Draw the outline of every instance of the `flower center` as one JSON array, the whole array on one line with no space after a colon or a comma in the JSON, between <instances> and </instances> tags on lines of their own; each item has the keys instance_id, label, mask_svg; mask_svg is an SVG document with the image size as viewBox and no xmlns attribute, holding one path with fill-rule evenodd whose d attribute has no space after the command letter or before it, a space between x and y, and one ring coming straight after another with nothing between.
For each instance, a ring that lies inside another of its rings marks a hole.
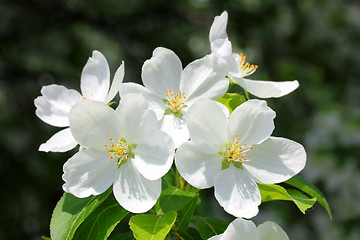
<instances>
[{"instance_id":1,"label":"flower center","mask_svg":"<svg viewBox=\"0 0 360 240\"><path fill-rule=\"evenodd\" d=\"M246 62L246 56L242 55L244 54L242 52L239 56L239 54L235 54L235 59L239 67L241 74L240 78L250 75L256 71L258 67L259 66L251 64L248 62Z\"/></svg>"},{"instance_id":2,"label":"flower center","mask_svg":"<svg viewBox=\"0 0 360 240\"><path fill-rule=\"evenodd\" d=\"M250 162L253 160L246 157L253 148L251 145L249 148L245 142L243 145L239 145L239 138L237 134L234 140L233 143L229 140L225 145L226 149L224 152L219 152L219 155L223 157L222 168L223 169L225 169L229 167L231 162L236 167L243 169L242 164L244 162Z\"/></svg>"},{"instance_id":3,"label":"flower center","mask_svg":"<svg viewBox=\"0 0 360 240\"><path fill-rule=\"evenodd\" d=\"M165 114L173 114L178 117L181 118L182 118L181 110L187 107L187 105L185 105L186 97L187 99L187 94L184 93L186 92L181 92L179 89L178 93L174 94L170 88L168 91L169 93L165 95L167 99L163 99L168 108L165 110Z\"/></svg>"},{"instance_id":4,"label":"flower center","mask_svg":"<svg viewBox=\"0 0 360 240\"><path fill-rule=\"evenodd\" d=\"M117 137L115 141L112 137L108 139L112 142L111 143L110 145L104 144L105 148L107 148L107 152L110 154L109 158L111 159L115 159L117 160L115 164L119 167L123 165L127 160L135 157L132 151L136 148L136 144L127 144L126 139Z\"/></svg>"}]
</instances>

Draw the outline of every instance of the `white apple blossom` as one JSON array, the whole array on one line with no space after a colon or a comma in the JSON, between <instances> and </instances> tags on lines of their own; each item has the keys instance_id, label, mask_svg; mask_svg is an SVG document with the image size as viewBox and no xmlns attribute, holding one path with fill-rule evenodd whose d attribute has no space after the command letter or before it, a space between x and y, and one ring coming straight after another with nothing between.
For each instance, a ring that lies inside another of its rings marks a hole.
<instances>
[{"instance_id":1,"label":"white apple blossom","mask_svg":"<svg viewBox=\"0 0 360 240\"><path fill-rule=\"evenodd\" d=\"M88 60L82 71L80 88L82 93L81 94L75 90L69 89L63 86L54 84L42 87L41 92L42 96L37 97L34 101L36 108L36 115L45 122L53 126L60 127L66 127L55 134L45 143L41 144L38 151L53 152L64 152L73 149L77 144L68 127L69 125L68 116L71 109L78 102L84 99L91 99L107 103L113 99L118 91L119 87L123 80L124 74L124 61L120 66L116 72L110 88L110 70L106 58L100 52L95 50L92 55Z\"/></svg>"},{"instance_id":2,"label":"white apple blossom","mask_svg":"<svg viewBox=\"0 0 360 240\"><path fill-rule=\"evenodd\" d=\"M269 221L266 222L257 226L251 221L240 218L236 218L235 220L231 222L223 234L217 235L210 238L207 240L289 240L289 239L285 231L277 224L273 222Z\"/></svg>"},{"instance_id":3,"label":"white apple blossom","mask_svg":"<svg viewBox=\"0 0 360 240\"><path fill-rule=\"evenodd\" d=\"M203 58L193 61L183 69L181 61L174 52L166 48L158 47L153 52L152 58L146 61L142 68L142 78L144 86L133 83L123 83L120 89L120 95L121 97L129 93L139 93L145 97L148 101L150 108L155 111L158 119L162 121L162 129L171 136L174 141L176 147L188 140L189 136L186 124L187 119L186 112L188 107L197 100L203 98L220 99L226 92L230 81L225 77L227 72L227 65L225 61L216 54L207 55Z\"/></svg>"},{"instance_id":4,"label":"white apple blossom","mask_svg":"<svg viewBox=\"0 0 360 240\"><path fill-rule=\"evenodd\" d=\"M256 182L268 184L280 183L292 177L304 168L306 161L306 153L302 145L288 139L270 136L274 129L275 112L270 109L263 100L250 100L237 107L228 118L216 102L209 99L201 99L194 103L188 111L188 127L191 140L181 145L176 152L175 161L178 171L185 180L195 187L203 189L214 186L216 199L225 211L237 217L251 218L257 214L261 199L260 193Z\"/></svg>"},{"instance_id":5,"label":"white apple blossom","mask_svg":"<svg viewBox=\"0 0 360 240\"><path fill-rule=\"evenodd\" d=\"M80 198L101 194L113 184L113 193L120 205L129 211L136 213L146 212L154 205L161 192L161 178L171 167L174 155L174 147L170 136L160 130L159 122L156 118L154 111L146 110L146 99L130 94L121 99L119 107L115 110L101 102L90 100L81 101L70 111L69 118L71 132L76 140L84 149L78 152L65 163L63 169L64 191L72 194Z\"/></svg>"},{"instance_id":6,"label":"white apple blossom","mask_svg":"<svg viewBox=\"0 0 360 240\"><path fill-rule=\"evenodd\" d=\"M244 89L254 95L261 98L281 97L288 94L296 89L299 85L298 80L281 82L267 81L259 81L244 78L255 72L258 66L246 62L246 57L242 54L237 54L232 52L232 45L228 38L226 30L228 19L228 14L225 10L220 16L216 16L210 30L209 39L212 53L216 53L222 56L227 61L229 68L228 77L233 81L240 85Z\"/></svg>"}]
</instances>

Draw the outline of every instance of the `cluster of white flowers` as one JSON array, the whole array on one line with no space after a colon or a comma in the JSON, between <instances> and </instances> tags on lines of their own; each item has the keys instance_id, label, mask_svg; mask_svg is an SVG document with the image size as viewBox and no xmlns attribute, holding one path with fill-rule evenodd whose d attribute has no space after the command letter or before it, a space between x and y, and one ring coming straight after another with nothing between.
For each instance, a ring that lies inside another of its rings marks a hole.
<instances>
[{"instance_id":1,"label":"cluster of white flowers","mask_svg":"<svg viewBox=\"0 0 360 240\"><path fill-rule=\"evenodd\" d=\"M124 75L124 63L117 69L110 88L110 71L105 57L99 52L95 50L84 67L81 77L81 87L82 94L58 85L44 86L41 91L42 96L35 99L36 115L46 123L59 127L67 127L54 135L45 143L40 146L39 151L65 152L72 149L79 143L80 150L65 163L63 169L64 191L81 198L101 194L112 185L114 196L122 207L134 213L146 212L154 206L161 192L161 177L165 175L171 167L175 155L175 164L181 176L194 187L201 189L209 188L214 186L216 199L226 212L238 218L228 228L222 236L216 236L210 239L234 239L233 235L240 231L246 239L265 239L266 232L274 231L281 235L274 235L276 239L287 239L280 227L271 223L260 225L257 230L253 223L240 218L252 218L257 214L261 199L259 189L256 183L280 183L292 177L304 168L306 161L306 154L302 145L287 139L273 136L275 112L269 108L264 100L249 100L239 106L230 114L226 106L216 101L227 92L230 81L240 85L243 89L260 98L281 97L295 90L299 85L297 81L284 82L256 81L243 78L255 72L258 67L247 62L244 54L234 54L226 32L227 12L223 12L220 16L215 17L209 35L211 54L192 62L184 68L178 56L171 50L160 47L155 49L151 58L143 64L141 77L144 86L133 83L122 83ZM121 99L119 105L115 110L107 105L119 91Z\"/></svg>"}]
</instances>

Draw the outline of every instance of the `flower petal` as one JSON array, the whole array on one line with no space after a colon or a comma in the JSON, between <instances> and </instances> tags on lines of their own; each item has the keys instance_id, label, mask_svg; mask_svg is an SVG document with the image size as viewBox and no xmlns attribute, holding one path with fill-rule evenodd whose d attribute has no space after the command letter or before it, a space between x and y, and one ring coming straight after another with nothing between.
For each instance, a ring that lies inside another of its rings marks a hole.
<instances>
[{"instance_id":1,"label":"flower petal","mask_svg":"<svg viewBox=\"0 0 360 240\"><path fill-rule=\"evenodd\" d=\"M190 63L182 72L180 86L180 90L188 95L186 103L190 106L190 102L202 98L210 98L216 100L222 97L226 92L228 88L229 84L229 80L225 77L228 72L228 67L226 61L216 54L211 54L199 59L198 59Z\"/></svg>"},{"instance_id":2,"label":"flower petal","mask_svg":"<svg viewBox=\"0 0 360 240\"><path fill-rule=\"evenodd\" d=\"M149 109L146 99L140 94L127 94L122 98L118 107L116 111L119 120L117 123L123 138L124 138L130 143L143 144L141 143L147 142L150 137L154 135L156 131L160 129L160 123L157 119L155 113Z\"/></svg>"},{"instance_id":3,"label":"flower petal","mask_svg":"<svg viewBox=\"0 0 360 240\"><path fill-rule=\"evenodd\" d=\"M109 157L106 151L100 151L85 149L77 153L66 162L63 167L64 173L62 177L65 182L63 186L64 191L72 194L77 197L82 198L92 195L97 195L102 193L110 187L118 176L118 168L115 164L116 162L109 159Z\"/></svg>"},{"instance_id":4,"label":"flower petal","mask_svg":"<svg viewBox=\"0 0 360 240\"><path fill-rule=\"evenodd\" d=\"M234 139L236 134L240 137L239 144L241 145L246 143L250 146L251 145L260 143L270 137L270 136L274 129L274 124L273 120L276 115L274 111L268 107L265 101L261 100L249 100L236 108L232 113L229 118L228 125L228 131L230 140Z\"/></svg>"},{"instance_id":5,"label":"flower petal","mask_svg":"<svg viewBox=\"0 0 360 240\"><path fill-rule=\"evenodd\" d=\"M209 37L209 41L212 42L218 39L222 39L227 38L226 28L227 26L228 18L228 14L225 10L220 16L216 16L210 29Z\"/></svg>"},{"instance_id":6,"label":"flower petal","mask_svg":"<svg viewBox=\"0 0 360 240\"><path fill-rule=\"evenodd\" d=\"M98 147L104 148L104 144L108 143L109 138L123 137L118 135L120 131L118 127L119 123L119 119L114 110L105 104L106 103L90 100L84 100L75 105L74 107L70 112L69 116L70 128L73 135L77 142L81 145L87 148Z\"/></svg>"},{"instance_id":7,"label":"flower petal","mask_svg":"<svg viewBox=\"0 0 360 240\"><path fill-rule=\"evenodd\" d=\"M177 92L179 89L180 78L182 70L182 64L180 60L176 54L172 51L166 48L158 47L153 52L153 57L145 62L142 68L142 79L145 87L151 92L155 94L162 99L166 98L165 94L167 94L169 89L172 89L173 92Z\"/></svg>"},{"instance_id":8,"label":"flower petal","mask_svg":"<svg viewBox=\"0 0 360 240\"><path fill-rule=\"evenodd\" d=\"M53 85L46 86L42 87L41 92L42 96L37 97L34 101L36 108L36 114L40 119L49 124L55 126L60 127L64 127L69 126L68 116L71 109L76 103L82 99L82 97L77 91L68 89L63 86L53 84Z\"/></svg>"},{"instance_id":9,"label":"flower petal","mask_svg":"<svg viewBox=\"0 0 360 240\"><path fill-rule=\"evenodd\" d=\"M285 231L277 224L273 222L269 221L267 221L262 224L258 225L257 228L259 235L259 240L289 240L289 239Z\"/></svg>"},{"instance_id":10,"label":"flower petal","mask_svg":"<svg viewBox=\"0 0 360 240\"><path fill-rule=\"evenodd\" d=\"M261 202L261 198L259 189L257 185L253 179L248 175L246 171L239 169L230 164L230 167L223 170L215 176L214 182L215 192L215 197L219 203L224 209L227 212L237 217L251 218L258 214L258 207Z\"/></svg>"},{"instance_id":11,"label":"flower petal","mask_svg":"<svg viewBox=\"0 0 360 240\"><path fill-rule=\"evenodd\" d=\"M223 235L224 234L221 234L213 236L210 238L207 239L209 240L221 240Z\"/></svg>"},{"instance_id":12,"label":"flower petal","mask_svg":"<svg viewBox=\"0 0 360 240\"><path fill-rule=\"evenodd\" d=\"M191 141L201 150L206 153L212 154L216 154L220 151L224 150L226 143L228 139L227 132L227 120L226 116L223 111L215 101L208 99L200 99L193 104L189 109L186 114L187 118L187 122Z\"/></svg>"},{"instance_id":13,"label":"flower petal","mask_svg":"<svg viewBox=\"0 0 360 240\"><path fill-rule=\"evenodd\" d=\"M110 89L104 101L106 103L110 102L115 96L117 92L118 94L120 87L121 83L122 84L124 76L124 62L122 62L122 63L115 73L114 78L111 85Z\"/></svg>"},{"instance_id":14,"label":"flower petal","mask_svg":"<svg viewBox=\"0 0 360 240\"><path fill-rule=\"evenodd\" d=\"M279 183L285 181L295 175L303 169L306 163L306 152L302 145L298 143L288 139L276 137L271 137L258 145L255 145L253 149L249 151L248 158L252 158L252 162L244 162L243 166L258 182L268 184Z\"/></svg>"},{"instance_id":15,"label":"flower petal","mask_svg":"<svg viewBox=\"0 0 360 240\"><path fill-rule=\"evenodd\" d=\"M77 143L78 144L74 138L71 133L70 128L66 128L58 132L51 137L47 142L40 145L39 150L39 151L50 152L65 152L70 150L76 147Z\"/></svg>"},{"instance_id":16,"label":"flower petal","mask_svg":"<svg viewBox=\"0 0 360 240\"><path fill-rule=\"evenodd\" d=\"M119 170L120 170L119 179L114 183L113 188L113 192L115 197L121 206L127 210L134 213L142 213L147 211L152 208L155 204L161 192L161 178L156 180L149 180L144 177L137 171L133 165L132 161L128 161L128 162L121 166Z\"/></svg>"},{"instance_id":17,"label":"flower petal","mask_svg":"<svg viewBox=\"0 0 360 240\"><path fill-rule=\"evenodd\" d=\"M246 79L242 78L238 78L234 77L233 79L243 88L247 91L256 96L262 98L278 98L288 94L298 88L299 84L297 80L291 81L276 82L272 81L263 81Z\"/></svg>"},{"instance_id":18,"label":"flower petal","mask_svg":"<svg viewBox=\"0 0 360 240\"><path fill-rule=\"evenodd\" d=\"M164 115L164 116L161 123L161 130L162 130L169 135L172 139L176 148L177 148L183 143L189 140L189 132L187 126L186 119L186 115L184 115L182 119L181 119L177 117L172 114L168 115Z\"/></svg>"},{"instance_id":19,"label":"flower petal","mask_svg":"<svg viewBox=\"0 0 360 240\"><path fill-rule=\"evenodd\" d=\"M83 69L81 76L81 84L80 86L83 96L89 99L95 99L93 100L103 101L105 100L109 90L110 80L110 72L107 60L106 59L103 54L96 50L92 52L92 57L89 58Z\"/></svg>"},{"instance_id":20,"label":"flower petal","mask_svg":"<svg viewBox=\"0 0 360 240\"><path fill-rule=\"evenodd\" d=\"M229 59L232 58L232 47L231 42L226 38L224 39L218 39L212 42L211 43L211 51L212 53L216 53L222 57L224 58L229 57ZM234 62L236 62L232 59L230 59Z\"/></svg>"},{"instance_id":21,"label":"flower petal","mask_svg":"<svg viewBox=\"0 0 360 240\"><path fill-rule=\"evenodd\" d=\"M163 100L154 94L150 93L148 89L147 89L143 86L139 84L128 82L130 83L125 83L121 84L120 91L119 90L121 99L122 98L127 94L136 93L140 94L146 99L150 109L154 111L156 115L158 120L160 120L164 115L166 105Z\"/></svg>"},{"instance_id":22,"label":"flower petal","mask_svg":"<svg viewBox=\"0 0 360 240\"><path fill-rule=\"evenodd\" d=\"M205 153L199 150L196 145L192 142L186 142L180 146L176 152L175 161L176 166L181 176L188 182L192 185L198 188L202 189L212 187L214 184L214 178L221 170L221 157L217 154L211 154Z\"/></svg>"},{"instance_id":23,"label":"flower petal","mask_svg":"<svg viewBox=\"0 0 360 240\"><path fill-rule=\"evenodd\" d=\"M228 240L258 240L259 238L257 229L255 225L252 221L243 219L242 218L238 218L236 219L230 223L226 230L225 230L221 239Z\"/></svg>"},{"instance_id":24,"label":"flower petal","mask_svg":"<svg viewBox=\"0 0 360 240\"><path fill-rule=\"evenodd\" d=\"M132 161L139 172L146 178L150 180L155 180L160 178L167 173L172 165L175 151L174 145L170 136L165 133L161 131L157 131L148 141L142 144L138 145L133 151L135 157Z\"/></svg>"}]
</instances>

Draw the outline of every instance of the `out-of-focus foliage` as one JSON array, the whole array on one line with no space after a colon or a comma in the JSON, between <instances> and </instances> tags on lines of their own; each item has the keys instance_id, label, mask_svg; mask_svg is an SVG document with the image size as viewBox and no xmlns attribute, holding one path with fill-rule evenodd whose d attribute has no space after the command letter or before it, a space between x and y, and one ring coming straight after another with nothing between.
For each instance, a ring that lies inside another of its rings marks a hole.
<instances>
[{"instance_id":1,"label":"out-of-focus foliage","mask_svg":"<svg viewBox=\"0 0 360 240\"><path fill-rule=\"evenodd\" d=\"M140 81L141 67L144 61L150 57L155 46L163 46L174 50L183 61L183 65L210 52L208 40L208 32L214 16L226 9L229 13L228 33L235 49L244 52L250 62L260 66L251 79L283 80L299 80L300 88L284 98L268 100L269 105L277 112L275 136L283 136L304 144L308 154L308 163L301 175L323 191L333 211L333 221L329 220L326 212L320 205L316 205L303 216L291 203L279 202L263 203L254 222L259 223L270 220L279 223L292 239L358 239L360 235L360 146L360 5L359 1L311 0L294 1L278 0L235 0L221 1L199 0L152 1L140 0L107 0L99 1L71 0L55 1L35 0L2 0L0 4L0 176L2 187L0 218L0 239L39 239L41 235L49 235L49 224L52 211L62 194L62 164L74 153L42 153L37 151L39 145L50 137L57 129L47 125L37 118L34 113L33 99L39 95L41 86L56 83L78 90L81 71L93 49L100 50L108 59L112 75L123 59L125 63L125 81ZM196 209L199 215L209 217L219 217L225 220L233 220L214 202L212 190L200 192L202 200L208 195L207 209ZM129 232L129 226L120 224L114 231Z\"/></svg>"}]
</instances>

